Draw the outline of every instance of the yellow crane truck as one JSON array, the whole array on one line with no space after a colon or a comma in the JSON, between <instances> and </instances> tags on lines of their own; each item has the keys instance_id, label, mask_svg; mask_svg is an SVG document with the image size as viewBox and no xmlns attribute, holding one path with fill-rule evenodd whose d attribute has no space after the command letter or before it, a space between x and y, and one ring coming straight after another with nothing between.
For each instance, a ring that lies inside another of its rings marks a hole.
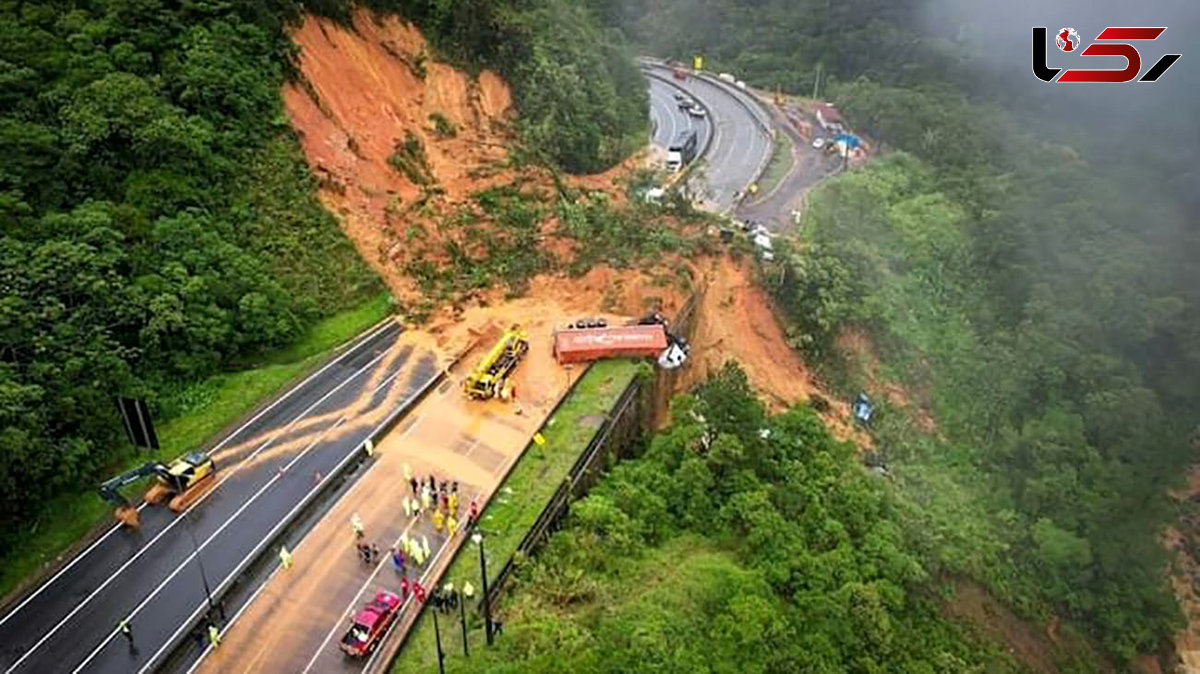
<instances>
[{"instance_id":1,"label":"yellow crane truck","mask_svg":"<svg viewBox=\"0 0 1200 674\"><path fill-rule=\"evenodd\" d=\"M109 479L99 487L100 496L117 507L115 515L117 520L136 528L140 523L137 509L120 493L120 488L148 476L155 476L154 482L145 495L144 500L151 505L157 505L169 499L168 507L174 512L181 512L211 485L216 472L216 465L213 459L203 452L190 452L167 464L159 462L150 462Z\"/></svg>"},{"instance_id":2,"label":"yellow crane truck","mask_svg":"<svg viewBox=\"0 0 1200 674\"><path fill-rule=\"evenodd\" d=\"M504 400L512 398L513 389L509 378L515 368L528 351L529 345L526 333L519 326L514 325L502 335L500 339L483 358L463 382L464 391L471 399L484 400L498 397Z\"/></svg>"}]
</instances>

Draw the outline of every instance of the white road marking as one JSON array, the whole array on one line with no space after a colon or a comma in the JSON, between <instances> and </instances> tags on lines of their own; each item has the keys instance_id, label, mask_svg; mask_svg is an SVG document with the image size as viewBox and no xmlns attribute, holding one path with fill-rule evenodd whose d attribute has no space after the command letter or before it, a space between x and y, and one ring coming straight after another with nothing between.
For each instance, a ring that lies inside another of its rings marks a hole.
<instances>
[{"instance_id":1,"label":"white road marking","mask_svg":"<svg viewBox=\"0 0 1200 674\"><path fill-rule=\"evenodd\" d=\"M218 450L256 421L289 397L296 391L323 373L329 368L357 350L361 345L394 323L394 319L387 319L358 339L356 343L342 354L294 386L231 433L212 449L210 453ZM0 627L4 624L81 560L122 526L118 524L113 526L104 534L71 560L67 565L58 571L0 619ZM139 513L147 505L144 501L136 508Z\"/></svg>"},{"instance_id":2,"label":"white road marking","mask_svg":"<svg viewBox=\"0 0 1200 674\"><path fill-rule=\"evenodd\" d=\"M131 620L143 608L181 571L187 566L189 562L227 527L253 502L288 471L314 447L321 442L325 435L341 426L348 420L349 416L345 414L333 425L325 430L290 461L265 484L194 551L165 579L131 611L127 618ZM73 672L77 674L118 634L119 630L114 629ZM173 635L147 663L153 663L165 648L171 644L183 626ZM374 390L373 394L389 384L400 375L400 370L388 377Z\"/></svg>"},{"instance_id":3,"label":"white road marking","mask_svg":"<svg viewBox=\"0 0 1200 674\"><path fill-rule=\"evenodd\" d=\"M90 602L156 542L174 527L205 500L217 491L222 484L233 476L247 462L251 460L318 405L359 375L366 371L387 354L392 349L388 349L378 355L368 363L345 379L306 409L283 429L274 434L245 459L231 472L227 474L211 489L174 519L148 543L130 558L51 629L47 632L7 670L5 674L13 672L31 655L56 633L79 611ZM257 497L257 494L239 508L238 513ZM270 486L278 477L277 473L263 487Z\"/></svg>"},{"instance_id":4,"label":"white road marking","mask_svg":"<svg viewBox=\"0 0 1200 674\"><path fill-rule=\"evenodd\" d=\"M450 549L450 543L454 537L449 537L443 541L437 552L433 557L430 564L420 578L421 583L426 585L430 574L436 566L438 560L446 550ZM377 647L361 671L371 671L379 652ZM415 602L415 597L410 594L409 598L405 599L397 610L400 614L408 607L410 603ZM388 631L380 638L385 640L398 622L397 620L389 627ZM308 671L307 667L303 674L307 674ZM311 667L311 661L309 667Z\"/></svg>"},{"instance_id":5,"label":"white road marking","mask_svg":"<svg viewBox=\"0 0 1200 674\"><path fill-rule=\"evenodd\" d=\"M280 479L283 473L277 472L262 487L212 534L207 538L191 553L132 610L125 619L130 621L180 572L215 538L264 492ZM297 461L303 457L311 448L321 441L325 434L341 426L346 421L344 417L323 432L310 444L284 467L284 474ZM114 629L73 671L77 673L87 666L96 655L115 637L119 630Z\"/></svg>"},{"instance_id":6,"label":"white road marking","mask_svg":"<svg viewBox=\"0 0 1200 674\"><path fill-rule=\"evenodd\" d=\"M227 633L243 614L253 603L265 589L270 581L279 571L280 567L276 566L264 581L231 618L224 629L219 632L222 636ZM187 670L186 674L192 674L199 666L207 655L211 652L212 648L211 642L207 642L199 657ZM183 624L191 623L190 620ZM173 641L174 637L167 642ZM202 602L201 607L205 606ZM142 671L145 671L145 666Z\"/></svg>"},{"instance_id":7,"label":"white road marking","mask_svg":"<svg viewBox=\"0 0 1200 674\"><path fill-rule=\"evenodd\" d=\"M266 484L262 487L195 550L165 579L126 616L130 621L194 558L252 503L286 473L330 432L340 427L349 419L349 415L343 415L331 427L327 428L279 471L274 474ZM118 634L119 630L114 629L72 673L77 674ZM162 651L170 645L189 620L181 625L172 636L160 648L148 662L147 666L156 661ZM388 385L400 375L403 370L399 370L388 377L373 390L372 395ZM286 517L279 522L286 521Z\"/></svg>"},{"instance_id":8,"label":"white road marking","mask_svg":"<svg viewBox=\"0 0 1200 674\"><path fill-rule=\"evenodd\" d=\"M191 623L207 606L207 602L201 602L198 607L191 615L147 662L138 673L143 674L149 670L167 646L174 642L185 626ZM220 634L225 634L263 590L278 570L278 566L226 625ZM373 463L338 500L339 502L349 497L363 483L365 478L379 464ZM270 540L276 535L278 527L284 522L290 520L295 511L305 503L302 499L280 522L271 533L266 536L263 540ZM328 474L322 480L310 493L321 491L329 480L339 473L341 465ZM197 661L188 669L189 673L195 670L211 650L211 644L204 649ZM417 418L399 437L403 437L410 432L424 420L423 416ZM313 527L314 529L330 516L337 504L328 510ZM293 552L298 552L309 538L304 536ZM218 586L218 594L221 587L231 579L228 575ZM382 427L382 423L373 430L370 435L374 435ZM343 461L347 460L354 454L351 452ZM411 397L403 403L406 405L411 401ZM438 394L444 397L445 391Z\"/></svg>"},{"instance_id":9,"label":"white road marking","mask_svg":"<svg viewBox=\"0 0 1200 674\"><path fill-rule=\"evenodd\" d=\"M302 672L302 674L307 674L315 663L324 649L343 623L344 618L351 613L359 602L362 595L369 586L373 584L375 578L390 559L390 556L379 561L370 575L361 585L358 591L344 610L340 613L338 618L318 647ZM392 547L398 546L400 542L416 524L418 520L414 518L404 529L402 533L393 543ZM429 564L421 578L423 580L433 565ZM404 606L403 603L397 610L397 619ZM436 563L437 557L441 555L439 549L439 554L434 556L432 562Z\"/></svg>"}]
</instances>

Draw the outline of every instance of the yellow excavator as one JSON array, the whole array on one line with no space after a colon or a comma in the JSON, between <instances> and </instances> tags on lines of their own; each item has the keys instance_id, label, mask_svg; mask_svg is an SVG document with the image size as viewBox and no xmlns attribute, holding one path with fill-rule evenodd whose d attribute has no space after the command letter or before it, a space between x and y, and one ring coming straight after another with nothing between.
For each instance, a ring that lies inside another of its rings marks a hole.
<instances>
[{"instance_id":1,"label":"yellow excavator","mask_svg":"<svg viewBox=\"0 0 1200 674\"><path fill-rule=\"evenodd\" d=\"M513 388L509 378L515 368L528 351L529 345L527 335L519 326L515 325L508 329L463 382L464 391L471 399L484 400L498 397L505 401L513 396Z\"/></svg>"},{"instance_id":2,"label":"yellow excavator","mask_svg":"<svg viewBox=\"0 0 1200 674\"><path fill-rule=\"evenodd\" d=\"M140 524L138 510L120 493L120 488L149 476L156 476L154 482L143 498L149 505L157 505L169 499L168 507L174 512L181 512L215 482L216 464L210 456L201 451L187 453L168 464L157 462L150 462L108 480L99 487L100 496L116 507L115 519L135 528Z\"/></svg>"}]
</instances>

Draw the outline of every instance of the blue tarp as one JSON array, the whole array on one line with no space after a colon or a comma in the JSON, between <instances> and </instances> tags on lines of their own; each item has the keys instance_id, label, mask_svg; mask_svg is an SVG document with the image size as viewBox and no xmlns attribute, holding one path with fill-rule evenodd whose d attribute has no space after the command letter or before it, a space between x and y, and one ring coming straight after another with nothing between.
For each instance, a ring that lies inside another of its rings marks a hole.
<instances>
[{"instance_id":1,"label":"blue tarp","mask_svg":"<svg viewBox=\"0 0 1200 674\"><path fill-rule=\"evenodd\" d=\"M843 143L850 148L859 148L861 145L861 139L852 134L846 133L842 133L834 136L834 143Z\"/></svg>"}]
</instances>

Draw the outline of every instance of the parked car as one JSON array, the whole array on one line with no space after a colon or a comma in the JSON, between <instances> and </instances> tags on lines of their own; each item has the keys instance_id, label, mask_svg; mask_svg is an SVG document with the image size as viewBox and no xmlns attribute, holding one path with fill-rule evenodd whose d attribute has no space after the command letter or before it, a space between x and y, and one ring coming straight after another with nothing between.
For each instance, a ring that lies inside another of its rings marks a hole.
<instances>
[{"instance_id":1,"label":"parked car","mask_svg":"<svg viewBox=\"0 0 1200 674\"><path fill-rule=\"evenodd\" d=\"M826 144L826 139L822 137L817 137L813 140L812 145L813 149L821 150Z\"/></svg>"},{"instance_id":2,"label":"parked car","mask_svg":"<svg viewBox=\"0 0 1200 674\"><path fill-rule=\"evenodd\" d=\"M339 645L346 654L353 657L362 657L372 652L394 620L402 602L399 596L392 592L381 590L375 595L374 599L353 616L350 627L343 637Z\"/></svg>"}]
</instances>

